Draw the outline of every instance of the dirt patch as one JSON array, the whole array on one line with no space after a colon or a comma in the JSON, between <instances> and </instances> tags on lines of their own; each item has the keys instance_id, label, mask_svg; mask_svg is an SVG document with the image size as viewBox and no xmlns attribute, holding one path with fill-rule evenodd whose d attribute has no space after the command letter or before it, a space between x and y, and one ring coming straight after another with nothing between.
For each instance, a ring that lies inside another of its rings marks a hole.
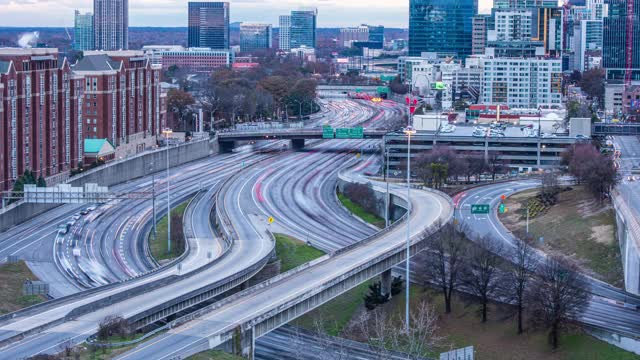
<instances>
[{"instance_id":1,"label":"dirt patch","mask_svg":"<svg viewBox=\"0 0 640 360\"><path fill-rule=\"evenodd\" d=\"M535 217L530 218L529 236L536 240L536 246L549 253L557 253L572 257L586 272L601 280L605 281L615 286L623 287L623 274L620 253L615 236L616 229L615 214L611 205L593 199L592 195L580 186L558 194L558 202ZM505 204L510 211L506 214L501 214L500 218L508 229L521 238L526 237L526 205L531 197L537 195L537 190L517 194L507 199Z\"/></svg>"}]
</instances>

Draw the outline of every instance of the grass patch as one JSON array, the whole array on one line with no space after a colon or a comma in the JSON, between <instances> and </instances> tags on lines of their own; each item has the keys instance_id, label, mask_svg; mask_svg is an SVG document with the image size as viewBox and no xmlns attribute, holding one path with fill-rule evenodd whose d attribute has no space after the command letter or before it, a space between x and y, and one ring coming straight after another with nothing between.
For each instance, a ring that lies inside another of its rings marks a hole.
<instances>
[{"instance_id":1,"label":"grass patch","mask_svg":"<svg viewBox=\"0 0 640 360\"><path fill-rule=\"evenodd\" d=\"M308 245L301 241L289 236L282 234L274 234L276 241L276 253L281 262L281 272L285 272L290 270L324 255L325 253Z\"/></svg>"},{"instance_id":2,"label":"grass patch","mask_svg":"<svg viewBox=\"0 0 640 360\"><path fill-rule=\"evenodd\" d=\"M185 249L184 244L184 239L181 241L175 238L176 230L172 229L172 244L171 253L168 252L167 235L168 227L167 216L163 216L158 222L156 226L157 232L157 239L153 239L153 230L151 233L149 239L149 246L152 256L159 262L171 260L180 256L184 253ZM177 217L179 220L174 220L172 227L177 222L181 224L187 206L190 201L186 201L171 210L172 219ZM182 230L178 232L182 235Z\"/></svg>"},{"instance_id":3,"label":"grass patch","mask_svg":"<svg viewBox=\"0 0 640 360\"><path fill-rule=\"evenodd\" d=\"M374 214L367 212L359 205L355 203L348 198L342 193L338 193L338 197L343 206L353 214L366 222L374 225L379 228L385 228L385 220L381 218Z\"/></svg>"},{"instance_id":4,"label":"grass patch","mask_svg":"<svg viewBox=\"0 0 640 360\"><path fill-rule=\"evenodd\" d=\"M371 282L367 282L357 286L349 291L326 303L306 314L291 322L292 325L297 326L313 331L323 330L326 334L339 337L356 312L364 303L363 298L368 291L368 287Z\"/></svg>"},{"instance_id":5,"label":"grass patch","mask_svg":"<svg viewBox=\"0 0 640 360\"><path fill-rule=\"evenodd\" d=\"M422 301L427 301L431 303L439 315L439 335L446 337L452 348L460 348L473 345L478 359L507 360L536 360L540 359L553 360L625 360L638 359L638 356L615 347L581 332L577 329L561 336L559 349L553 352L548 344L546 332L527 329L523 335L516 335L516 323L511 305L491 304L488 323L482 324L478 315L479 305L471 298L454 297L452 305L453 310L451 314L444 314L444 299L440 292L433 289L416 286L412 286L411 293L411 306L414 307ZM404 296L396 296L385 307L400 319L404 319L404 312L405 300ZM449 346L424 355L437 358L441 351L449 351Z\"/></svg>"},{"instance_id":6,"label":"grass patch","mask_svg":"<svg viewBox=\"0 0 640 360\"><path fill-rule=\"evenodd\" d=\"M576 187L569 191L561 192L558 196L558 203L550 207L539 215L530 219L529 232L534 239L544 238L544 245L536 240L536 246L550 252L558 252L571 257L584 269L594 276L615 286L622 287L624 279L620 252L615 235L616 230L615 213L611 206L594 200L591 194L581 187ZM526 236L526 205L528 200L537 194L537 190L533 190L514 195L506 200L506 205L510 212L499 215L506 227L516 235L522 238Z\"/></svg>"},{"instance_id":7,"label":"grass patch","mask_svg":"<svg viewBox=\"0 0 640 360\"><path fill-rule=\"evenodd\" d=\"M0 265L0 315L11 312L46 301L46 298L42 296L27 296L23 295L22 290L23 284L25 280L38 280L28 267L24 261L19 261L18 263L12 264L4 264Z\"/></svg>"},{"instance_id":8,"label":"grass patch","mask_svg":"<svg viewBox=\"0 0 640 360\"><path fill-rule=\"evenodd\" d=\"M217 350L207 350L209 351L202 352L194 355L187 358L187 360L241 360L244 358L238 356L221 351Z\"/></svg>"}]
</instances>

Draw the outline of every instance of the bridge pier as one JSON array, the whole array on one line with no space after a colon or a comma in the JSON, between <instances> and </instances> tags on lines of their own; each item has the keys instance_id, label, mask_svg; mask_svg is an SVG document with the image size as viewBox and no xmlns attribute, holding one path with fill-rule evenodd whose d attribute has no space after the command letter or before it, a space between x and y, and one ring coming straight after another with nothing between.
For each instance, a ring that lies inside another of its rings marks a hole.
<instances>
[{"instance_id":1,"label":"bridge pier","mask_svg":"<svg viewBox=\"0 0 640 360\"><path fill-rule=\"evenodd\" d=\"M235 141L220 141L219 144L219 152L222 153L228 153L232 152L235 147Z\"/></svg>"},{"instance_id":2,"label":"bridge pier","mask_svg":"<svg viewBox=\"0 0 640 360\"><path fill-rule=\"evenodd\" d=\"M382 295L388 295L389 298L391 298L392 276L391 268L381 273L380 277L381 281L381 289Z\"/></svg>"},{"instance_id":3,"label":"bridge pier","mask_svg":"<svg viewBox=\"0 0 640 360\"><path fill-rule=\"evenodd\" d=\"M292 149L296 150L300 150L304 148L305 144L305 139L292 139L291 141L291 145Z\"/></svg>"},{"instance_id":4,"label":"bridge pier","mask_svg":"<svg viewBox=\"0 0 640 360\"><path fill-rule=\"evenodd\" d=\"M239 326L234 332L232 340L232 353L237 356L240 356L246 359L253 360L255 355L255 333L253 327L247 330L243 331Z\"/></svg>"}]
</instances>

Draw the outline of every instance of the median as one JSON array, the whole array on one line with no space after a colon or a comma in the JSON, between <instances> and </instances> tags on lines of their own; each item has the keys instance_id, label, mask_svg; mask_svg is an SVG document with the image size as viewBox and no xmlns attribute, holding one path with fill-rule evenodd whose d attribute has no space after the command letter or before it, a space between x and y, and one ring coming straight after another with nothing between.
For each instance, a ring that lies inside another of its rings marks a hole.
<instances>
[{"instance_id":1,"label":"median","mask_svg":"<svg viewBox=\"0 0 640 360\"><path fill-rule=\"evenodd\" d=\"M161 265L180 256L184 253L186 247L183 229L183 219L186 208L191 200L187 200L171 210L171 251L168 250L168 224L167 216L162 217L158 222L156 226L157 230L157 237L155 240L152 230L149 236L149 250L154 259Z\"/></svg>"}]
</instances>

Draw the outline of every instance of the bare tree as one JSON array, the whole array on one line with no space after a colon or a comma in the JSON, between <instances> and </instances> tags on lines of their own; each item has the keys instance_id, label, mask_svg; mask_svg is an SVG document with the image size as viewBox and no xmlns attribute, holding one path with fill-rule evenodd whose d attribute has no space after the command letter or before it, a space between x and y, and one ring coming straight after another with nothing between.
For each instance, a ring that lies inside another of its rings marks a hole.
<instances>
[{"instance_id":1,"label":"bare tree","mask_svg":"<svg viewBox=\"0 0 640 360\"><path fill-rule=\"evenodd\" d=\"M510 268L505 279L506 292L510 299L516 304L517 318L517 334L523 334L523 313L526 305L529 299L527 290L537 266L537 262L534 251L528 238L524 240L517 241L516 246L513 252L512 260L513 264Z\"/></svg>"},{"instance_id":2,"label":"bare tree","mask_svg":"<svg viewBox=\"0 0 640 360\"><path fill-rule=\"evenodd\" d=\"M534 324L549 329L549 342L554 350L558 347L559 333L568 326L571 322L582 314L586 307L590 296L586 290L587 285L578 273L577 265L563 258L549 256L540 268L531 288L532 310L532 320Z\"/></svg>"},{"instance_id":3,"label":"bare tree","mask_svg":"<svg viewBox=\"0 0 640 360\"><path fill-rule=\"evenodd\" d=\"M487 322L488 305L491 298L496 294L499 289L500 284L499 277L499 266L501 262L500 254L502 250L502 243L497 240L487 236L483 236L476 241L477 246L471 247L468 253L468 257L463 269L463 281L466 288L474 295L480 299L481 307L481 316L482 322Z\"/></svg>"},{"instance_id":4,"label":"bare tree","mask_svg":"<svg viewBox=\"0 0 640 360\"><path fill-rule=\"evenodd\" d=\"M543 172L542 177L542 185L541 192L544 194L550 194L555 193L559 185L558 174L552 170Z\"/></svg>"},{"instance_id":5,"label":"bare tree","mask_svg":"<svg viewBox=\"0 0 640 360\"><path fill-rule=\"evenodd\" d=\"M104 318L99 324L97 335L97 339L103 341L107 339L112 336L119 336L125 338L131 335L131 327L128 321L121 316L117 315L111 315Z\"/></svg>"},{"instance_id":6,"label":"bare tree","mask_svg":"<svg viewBox=\"0 0 640 360\"><path fill-rule=\"evenodd\" d=\"M442 290L445 302L445 312L450 314L452 310L451 303L453 293L460 284L459 276L462 266L464 255L466 250L464 234L462 230L457 228L453 224L448 224L441 229L437 234L431 236L429 243L429 250L427 254L426 274L428 281L432 282Z\"/></svg>"},{"instance_id":7,"label":"bare tree","mask_svg":"<svg viewBox=\"0 0 640 360\"><path fill-rule=\"evenodd\" d=\"M444 338L437 334L438 328L437 324L438 316L435 310L429 303L422 301L415 310L411 312L410 317L411 321L409 330L406 334L405 339L400 340L405 344L404 352L411 358L421 358L428 351L441 346L444 344ZM402 333L400 330L398 333Z\"/></svg>"},{"instance_id":8,"label":"bare tree","mask_svg":"<svg viewBox=\"0 0 640 360\"><path fill-rule=\"evenodd\" d=\"M360 316L357 322L361 334L365 337L370 349L374 352L376 359L388 359L391 351L390 346L392 344L391 337L394 333L397 326L385 314L381 308L378 308L372 311L363 312Z\"/></svg>"}]
</instances>

